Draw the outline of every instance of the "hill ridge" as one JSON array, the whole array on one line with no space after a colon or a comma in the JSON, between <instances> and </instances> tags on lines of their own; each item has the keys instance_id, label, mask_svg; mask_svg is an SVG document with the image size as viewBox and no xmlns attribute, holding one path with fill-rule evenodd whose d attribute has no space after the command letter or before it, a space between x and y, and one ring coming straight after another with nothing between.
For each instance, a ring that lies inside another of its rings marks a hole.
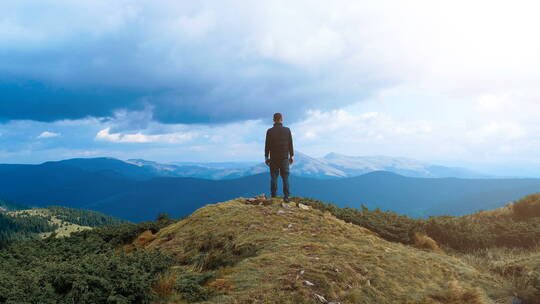
<instances>
[{"instance_id":1,"label":"hill ridge","mask_svg":"<svg viewBox=\"0 0 540 304\"><path fill-rule=\"evenodd\" d=\"M160 230L144 247L161 249L174 255L178 264L172 277L181 277L211 274L215 276L204 288L211 293L203 297L203 303L315 303L438 303L429 301L435 295L447 292L450 284L457 284L480 299L478 303L487 299L483 290L496 290L501 287L500 283L490 275L479 271L454 257L418 249L399 243L387 241L368 229L337 218L329 213L306 206L300 208L282 203L281 199L267 199L251 200L240 198L220 203L210 204L200 208L184 219ZM225 292L212 294L211 290L220 290Z\"/></svg>"}]
</instances>

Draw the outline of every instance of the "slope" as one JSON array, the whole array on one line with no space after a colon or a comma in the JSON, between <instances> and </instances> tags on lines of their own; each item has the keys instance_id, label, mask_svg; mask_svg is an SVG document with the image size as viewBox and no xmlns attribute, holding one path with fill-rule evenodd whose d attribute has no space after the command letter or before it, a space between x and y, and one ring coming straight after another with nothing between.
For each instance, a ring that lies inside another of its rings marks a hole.
<instances>
[{"instance_id":1,"label":"slope","mask_svg":"<svg viewBox=\"0 0 540 304\"><path fill-rule=\"evenodd\" d=\"M480 272L456 258L441 254L424 251L398 243L386 241L367 229L338 219L329 213L303 206L304 209L280 204L280 200L261 200L253 202L243 199L239 199L205 206L183 220L162 229L146 244L146 248L159 248L174 255L177 265L161 284L184 284L191 279L203 277L198 288L182 289L180 295L173 292L161 294L170 300L195 302L214 303L314 303L318 302L363 303L447 303L440 300L452 296L462 303L488 303L484 291L490 296L499 297L501 282L491 275Z\"/></svg>"}]
</instances>

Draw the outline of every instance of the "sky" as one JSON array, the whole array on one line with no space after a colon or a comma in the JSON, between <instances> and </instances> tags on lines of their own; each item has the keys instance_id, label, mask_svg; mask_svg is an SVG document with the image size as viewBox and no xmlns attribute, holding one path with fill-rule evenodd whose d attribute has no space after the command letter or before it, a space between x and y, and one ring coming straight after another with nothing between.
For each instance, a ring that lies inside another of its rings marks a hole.
<instances>
[{"instance_id":1,"label":"sky","mask_svg":"<svg viewBox=\"0 0 540 304\"><path fill-rule=\"evenodd\" d=\"M272 113L281 112L292 131L296 149L317 158L331 152L349 155L384 155L408 157L439 164L463 166L493 174L540 177L540 85L539 4L535 1L439 1L435 0L387 1L298 0L294 1L175 1L104 0L82 1L56 0L2 0L0 4L0 163L33 163L77 157L141 158L165 162L180 161L255 161L263 159L264 133L272 124Z\"/></svg>"}]
</instances>

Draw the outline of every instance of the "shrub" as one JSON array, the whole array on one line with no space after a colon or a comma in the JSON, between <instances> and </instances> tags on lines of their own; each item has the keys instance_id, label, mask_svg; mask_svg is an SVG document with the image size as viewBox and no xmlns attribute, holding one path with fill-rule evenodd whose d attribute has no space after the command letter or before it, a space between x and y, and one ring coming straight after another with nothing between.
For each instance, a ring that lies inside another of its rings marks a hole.
<instances>
[{"instance_id":1,"label":"shrub","mask_svg":"<svg viewBox=\"0 0 540 304\"><path fill-rule=\"evenodd\" d=\"M150 230L146 230L138 236L137 236L133 242L133 243L135 246L144 248L144 247L156 238L156 237Z\"/></svg>"},{"instance_id":2,"label":"shrub","mask_svg":"<svg viewBox=\"0 0 540 304\"><path fill-rule=\"evenodd\" d=\"M417 232L417 233L414 234L414 246L421 249L425 249L433 252L440 253L444 253L444 251L438 246L437 242L428 236Z\"/></svg>"},{"instance_id":3,"label":"shrub","mask_svg":"<svg viewBox=\"0 0 540 304\"><path fill-rule=\"evenodd\" d=\"M513 206L514 216L516 220L526 220L533 217L540 217L540 193L536 193L527 196L515 202Z\"/></svg>"},{"instance_id":4,"label":"shrub","mask_svg":"<svg viewBox=\"0 0 540 304\"><path fill-rule=\"evenodd\" d=\"M177 280L177 276L173 273L170 272L165 274L160 275L152 289L159 299L165 299L169 297L174 294L176 287Z\"/></svg>"},{"instance_id":5,"label":"shrub","mask_svg":"<svg viewBox=\"0 0 540 304\"><path fill-rule=\"evenodd\" d=\"M17 242L0 251L0 303L148 303L155 297L152 288L157 282L161 274L171 266L173 261L172 256L157 250L137 250L130 254L118 249L123 245L132 241L134 237L146 230L159 229L159 223L142 223L103 227L74 233L69 237Z\"/></svg>"},{"instance_id":6,"label":"shrub","mask_svg":"<svg viewBox=\"0 0 540 304\"><path fill-rule=\"evenodd\" d=\"M202 286L215 277L215 271L208 271L210 272L184 274L178 279L176 289L182 294L182 298L191 303L196 302L207 300L216 293L214 290Z\"/></svg>"},{"instance_id":7,"label":"shrub","mask_svg":"<svg viewBox=\"0 0 540 304\"><path fill-rule=\"evenodd\" d=\"M353 208L340 208L335 205L316 200L305 198L295 197L294 200L324 212L327 211L339 219L364 227L376 233L381 237L389 241L398 242L406 244L413 244L412 237L416 231L422 231L423 220L413 219L407 216L399 215L393 212L384 212L378 209L372 211L363 205L361 210Z\"/></svg>"},{"instance_id":8,"label":"shrub","mask_svg":"<svg viewBox=\"0 0 540 304\"><path fill-rule=\"evenodd\" d=\"M517 221L512 216L497 216L497 213L488 213L483 215L458 217L450 216L436 216L425 219L414 219L387 211L370 210L364 205L361 210L352 208L340 208L334 205L311 199L295 197L295 200L324 212L329 212L334 216L345 221L367 228L386 240L416 246L424 246L428 249L437 250L435 246L439 247L444 246L463 252L470 252L484 248L502 247L513 248L531 248L538 245L540 238L540 217L530 217ZM540 210L540 194L526 197L515 204L518 210L523 209L529 210L524 213L534 214ZM432 239L435 243L423 238L423 240L416 237L418 233L422 234Z\"/></svg>"}]
</instances>

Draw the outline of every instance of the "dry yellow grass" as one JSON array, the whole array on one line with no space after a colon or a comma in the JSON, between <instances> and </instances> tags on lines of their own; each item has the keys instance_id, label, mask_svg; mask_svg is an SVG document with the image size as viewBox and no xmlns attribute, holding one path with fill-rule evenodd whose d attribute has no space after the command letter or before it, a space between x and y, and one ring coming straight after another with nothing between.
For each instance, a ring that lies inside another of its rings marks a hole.
<instances>
[{"instance_id":1,"label":"dry yellow grass","mask_svg":"<svg viewBox=\"0 0 540 304\"><path fill-rule=\"evenodd\" d=\"M504 284L498 277L478 269L454 256L418 249L398 243L392 243L380 238L367 229L339 220L327 212L312 209L282 208L278 199L267 205L248 205L240 199L203 207L184 220L164 228L157 233L155 240L148 244L147 248L157 247L173 253L186 271L197 272L208 260L196 267L192 260L205 246L223 246L232 252L250 246L256 248L256 252L238 260L234 265L219 269L215 280L208 283L207 287L218 289L227 293L210 299L206 303L316 303L316 295L320 295L328 301L347 303L422 303L427 299L441 303L458 303L440 300L435 296L466 299L482 299L484 290L488 295L499 293ZM423 238L423 245L433 250L436 245ZM459 281L458 287L447 285L452 280ZM470 304L484 303L476 301Z\"/></svg>"},{"instance_id":2,"label":"dry yellow grass","mask_svg":"<svg viewBox=\"0 0 540 304\"><path fill-rule=\"evenodd\" d=\"M506 205L497 209L480 211L472 214L461 216L464 218L474 219L478 217L495 217L493 218L502 217L511 217L514 213L514 204L515 203L511 202Z\"/></svg>"},{"instance_id":3,"label":"dry yellow grass","mask_svg":"<svg viewBox=\"0 0 540 304\"><path fill-rule=\"evenodd\" d=\"M234 289L235 288L234 284L229 281L226 279L220 278L222 279L217 279L209 283L208 286L209 287L216 289L216 290L228 292Z\"/></svg>"},{"instance_id":4,"label":"dry yellow grass","mask_svg":"<svg viewBox=\"0 0 540 304\"><path fill-rule=\"evenodd\" d=\"M429 295L424 299L424 304L491 304L484 292L484 291L477 287L475 288L464 288L457 280L453 280L449 282L447 290L441 293Z\"/></svg>"},{"instance_id":5,"label":"dry yellow grass","mask_svg":"<svg viewBox=\"0 0 540 304\"><path fill-rule=\"evenodd\" d=\"M534 287L534 275L540 271L540 246L526 250L518 248L492 248L479 250L469 253L461 253L453 251L447 252L482 272L489 273L499 281L503 282L503 287L496 293L492 293L492 299L497 303L511 303L511 298L515 296L521 299L526 299L528 303L540 303L540 295Z\"/></svg>"},{"instance_id":6,"label":"dry yellow grass","mask_svg":"<svg viewBox=\"0 0 540 304\"><path fill-rule=\"evenodd\" d=\"M413 239L413 243L416 248L423 249L438 253L444 253L444 252L439 246L435 240L424 234L420 234L418 232L414 234Z\"/></svg>"},{"instance_id":7,"label":"dry yellow grass","mask_svg":"<svg viewBox=\"0 0 540 304\"><path fill-rule=\"evenodd\" d=\"M153 287L153 292L157 295L158 301L162 299L165 299L171 296L175 293L175 286L177 279L176 273L170 272L160 276L160 277L157 282Z\"/></svg>"},{"instance_id":8,"label":"dry yellow grass","mask_svg":"<svg viewBox=\"0 0 540 304\"><path fill-rule=\"evenodd\" d=\"M133 241L133 245L143 248L157 237L149 230L146 230L141 234Z\"/></svg>"}]
</instances>

